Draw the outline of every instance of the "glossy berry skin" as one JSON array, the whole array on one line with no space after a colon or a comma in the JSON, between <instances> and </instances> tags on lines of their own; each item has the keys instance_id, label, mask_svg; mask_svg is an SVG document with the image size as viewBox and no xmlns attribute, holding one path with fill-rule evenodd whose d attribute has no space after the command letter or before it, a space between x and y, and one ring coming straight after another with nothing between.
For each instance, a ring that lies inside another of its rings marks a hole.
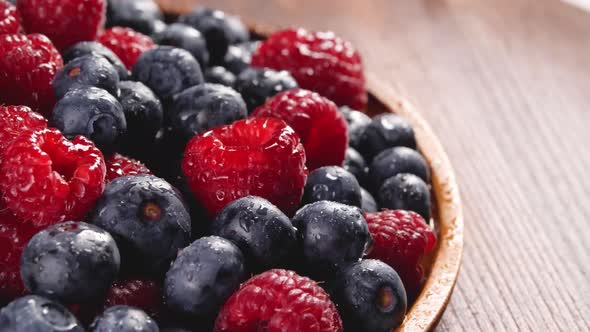
<instances>
[{"instance_id":1,"label":"glossy berry skin","mask_svg":"<svg viewBox=\"0 0 590 332\"><path fill-rule=\"evenodd\" d=\"M61 69L57 73L52 83L52 87L57 98L61 100L68 91L75 89L93 87L101 88L108 92L113 96L118 96L118 90L119 76L117 71L106 58L98 55L90 54L75 59L69 62Z\"/></svg>"},{"instance_id":2,"label":"glossy berry skin","mask_svg":"<svg viewBox=\"0 0 590 332\"><path fill-rule=\"evenodd\" d=\"M364 213L367 212L375 212L379 209L375 199L374 198L371 194L371 193L366 190L363 188L361 188L361 209Z\"/></svg>"},{"instance_id":3,"label":"glossy berry skin","mask_svg":"<svg viewBox=\"0 0 590 332\"><path fill-rule=\"evenodd\" d=\"M423 270L420 262L423 256L433 251L436 244L436 234L419 214L410 211L400 210L385 210L378 212L364 214L374 241L373 248L367 257L381 260L394 268L399 274L404 284L409 298L415 298L419 293L423 280Z\"/></svg>"},{"instance_id":4,"label":"glossy berry skin","mask_svg":"<svg viewBox=\"0 0 590 332\"><path fill-rule=\"evenodd\" d=\"M246 42L229 46L228 50L223 60L223 66L236 75L238 75L244 70L250 67L252 54L256 48L260 43L259 41L250 41Z\"/></svg>"},{"instance_id":5,"label":"glossy berry skin","mask_svg":"<svg viewBox=\"0 0 590 332\"><path fill-rule=\"evenodd\" d=\"M108 0L106 26L111 27L117 26L128 27L143 34L150 35L158 31L160 24L164 24L161 20L165 17L156 2L152 0Z\"/></svg>"},{"instance_id":6,"label":"glossy berry skin","mask_svg":"<svg viewBox=\"0 0 590 332\"><path fill-rule=\"evenodd\" d=\"M83 56L92 54L104 57L117 71L120 81L129 78L129 72L123 63L115 53L105 46L98 42L94 41L85 41L74 44L63 53L63 59L65 64L75 59Z\"/></svg>"},{"instance_id":7,"label":"glossy berry skin","mask_svg":"<svg viewBox=\"0 0 590 332\"><path fill-rule=\"evenodd\" d=\"M109 308L96 318L88 330L94 332L109 332L113 331L126 332L135 332L139 331L152 332L159 332L158 326L154 320L143 311L137 308L124 305L118 305Z\"/></svg>"},{"instance_id":8,"label":"glossy berry skin","mask_svg":"<svg viewBox=\"0 0 590 332\"><path fill-rule=\"evenodd\" d=\"M231 88L215 84L205 83L186 89L175 96L172 106L168 113L170 122L174 131L186 141L187 141L195 135L211 128L230 124L238 120L246 118L248 114L246 105L240 94Z\"/></svg>"},{"instance_id":9,"label":"glossy berry skin","mask_svg":"<svg viewBox=\"0 0 590 332\"><path fill-rule=\"evenodd\" d=\"M81 222L67 222L51 226L35 235L26 246L21 257L21 276L26 287L30 292L59 300L65 303L80 303L97 298L106 292L118 275L120 264L120 253L115 241L109 233L93 225Z\"/></svg>"},{"instance_id":10,"label":"glossy berry skin","mask_svg":"<svg viewBox=\"0 0 590 332\"><path fill-rule=\"evenodd\" d=\"M20 28L20 16L16 8L13 4L6 0L0 0L0 34L15 34L19 32Z\"/></svg>"},{"instance_id":11,"label":"glossy berry skin","mask_svg":"<svg viewBox=\"0 0 590 332\"><path fill-rule=\"evenodd\" d=\"M15 300L0 310L0 330L5 331L58 332L85 332L84 328L68 310L58 303L37 295L28 295Z\"/></svg>"},{"instance_id":12,"label":"glossy berry skin","mask_svg":"<svg viewBox=\"0 0 590 332\"><path fill-rule=\"evenodd\" d=\"M345 159L343 164L343 168L354 175L358 181L360 185L364 185L367 183L368 173L369 170L364 159L356 149L350 147L346 149Z\"/></svg>"},{"instance_id":13,"label":"glossy berry skin","mask_svg":"<svg viewBox=\"0 0 590 332\"><path fill-rule=\"evenodd\" d=\"M391 177L401 173L406 173L413 174L421 178L424 182L428 183L430 179L430 172L427 163L420 153L415 150L405 147L395 147L393 148L388 148L377 155L373 160L370 166L369 172L369 176L371 183L371 188L378 189L382 185L384 181Z\"/></svg>"},{"instance_id":14,"label":"glossy berry skin","mask_svg":"<svg viewBox=\"0 0 590 332\"><path fill-rule=\"evenodd\" d=\"M347 146L347 125L341 114L334 103L316 93L300 89L293 89L281 93L269 99L260 107L256 109L252 115L254 117L276 117L283 120L297 132L305 148L307 160L307 167L311 170L324 166L339 165L343 163Z\"/></svg>"},{"instance_id":15,"label":"glossy berry skin","mask_svg":"<svg viewBox=\"0 0 590 332\"><path fill-rule=\"evenodd\" d=\"M359 208L330 201L319 201L305 206L298 211L292 220L294 226L298 229L299 243L301 250L303 268L313 275L322 277L332 275L340 268L361 258L369 246L371 241L367 224Z\"/></svg>"},{"instance_id":16,"label":"glossy berry skin","mask_svg":"<svg viewBox=\"0 0 590 332\"><path fill-rule=\"evenodd\" d=\"M244 264L244 258L238 247L228 240L216 236L202 237L182 250L166 274L164 285L164 298L167 305L172 311L182 316L194 318L204 318L215 314L223 303L237 290L240 284L246 277L246 272Z\"/></svg>"},{"instance_id":17,"label":"glossy berry skin","mask_svg":"<svg viewBox=\"0 0 590 332\"><path fill-rule=\"evenodd\" d=\"M170 101L174 95L190 87L200 84L204 82L200 66L196 59L186 50L169 46L159 46L143 53L139 58L133 69L133 78L143 83L155 93L163 103Z\"/></svg>"},{"instance_id":18,"label":"glossy berry skin","mask_svg":"<svg viewBox=\"0 0 590 332\"><path fill-rule=\"evenodd\" d=\"M290 219L274 205L265 199L254 196L248 196L233 201L224 207L212 223L212 233L232 241L239 247L244 254L251 269L266 269L283 265L291 258L297 241L296 230L291 223Z\"/></svg>"},{"instance_id":19,"label":"glossy berry skin","mask_svg":"<svg viewBox=\"0 0 590 332\"><path fill-rule=\"evenodd\" d=\"M278 70L286 70L290 72L302 88L314 91L331 100L340 106L346 105L356 109L362 109L366 107L367 101L367 94L365 90L365 81L362 62L359 54L350 43L338 37L333 32L313 32L302 29L287 29L272 34L265 40L261 44L254 53L252 57L252 67L266 67Z\"/></svg>"},{"instance_id":20,"label":"glossy berry skin","mask_svg":"<svg viewBox=\"0 0 590 332\"><path fill-rule=\"evenodd\" d=\"M210 83L219 84L230 87L233 87L236 81L236 76L225 68L220 66L216 66L206 69L204 76L206 82Z\"/></svg>"},{"instance_id":21,"label":"glossy berry skin","mask_svg":"<svg viewBox=\"0 0 590 332\"><path fill-rule=\"evenodd\" d=\"M241 93L248 107L249 112L264 104L267 99L283 91L294 89L298 87L297 83L289 73L285 71L277 71L265 68L247 68L238 75L235 85L235 89Z\"/></svg>"},{"instance_id":22,"label":"glossy berry skin","mask_svg":"<svg viewBox=\"0 0 590 332\"><path fill-rule=\"evenodd\" d=\"M202 68L206 68L209 61L209 54L205 39L199 30L197 30L190 26L179 23L174 23L169 25L162 31L157 33L152 36L154 42L160 45L168 45L184 49L190 52L197 61L198 61Z\"/></svg>"},{"instance_id":23,"label":"glossy berry skin","mask_svg":"<svg viewBox=\"0 0 590 332\"><path fill-rule=\"evenodd\" d=\"M7 146L22 132L28 130L36 130L45 129L47 126L47 120L37 113L32 111L28 106L0 106L0 160L2 160L2 156Z\"/></svg>"},{"instance_id":24,"label":"glossy berry skin","mask_svg":"<svg viewBox=\"0 0 590 332\"><path fill-rule=\"evenodd\" d=\"M326 292L314 281L306 277L301 276L292 271L274 269L255 276L242 284L240 288L224 305L217 318L214 332L256 332L262 329L269 332L292 332L309 331L342 332L342 323L338 311Z\"/></svg>"},{"instance_id":25,"label":"glossy berry skin","mask_svg":"<svg viewBox=\"0 0 590 332\"><path fill-rule=\"evenodd\" d=\"M326 200L359 207L361 206L361 188L354 175L342 168L337 166L325 166L316 169L309 174L304 190L304 195L302 200L302 204L306 204Z\"/></svg>"},{"instance_id":26,"label":"glossy berry skin","mask_svg":"<svg viewBox=\"0 0 590 332\"><path fill-rule=\"evenodd\" d=\"M106 171L103 155L89 140L81 136L76 137L71 141L67 140L57 129L46 129L32 132L25 132L15 139L5 150L0 171L0 189L3 193L3 203L19 217L29 221L38 226L46 226L69 219L75 220L83 217L94 204L104 188L104 179Z\"/></svg>"},{"instance_id":27,"label":"glossy berry skin","mask_svg":"<svg viewBox=\"0 0 590 332\"><path fill-rule=\"evenodd\" d=\"M412 126L405 120L399 116L394 114L381 114L372 118L371 122L366 128L360 138L358 150L365 158L366 162L371 162L374 157L382 151L390 147L403 146L416 150L416 142L414 132Z\"/></svg>"},{"instance_id":28,"label":"glossy berry skin","mask_svg":"<svg viewBox=\"0 0 590 332\"><path fill-rule=\"evenodd\" d=\"M350 108L345 106L338 108L343 115L348 124L349 141L349 145L354 148L359 149L361 145L360 141L362 135L364 131L371 122L371 118L364 113Z\"/></svg>"},{"instance_id":29,"label":"glossy berry skin","mask_svg":"<svg viewBox=\"0 0 590 332\"><path fill-rule=\"evenodd\" d=\"M127 130L127 125L124 113L121 105L116 98L103 89L92 87L86 87L72 90L66 93L63 98L58 101L55 107L50 120L51 125L61 131L66 137L71 138L80 135L87 137L91 140L103 151L109 152L113 151Z\"/></svg>"},{"instance_id":30,"label":"glossy berry skin","mask_svg":"<svg viewBox=\"0 0 590 332\"><path fill-rule=\"evenodd\" d=\"M127 124L127 130L124 140L123 145L129 150L137 149L137 147L153 141L158 131L162 127L164 119L164 113L162 104L152 90L140 82L130 81L121 81L118 85L120 92L118 99L123 109Z\"/></svg>"},{"instance_id":31,"label":"glossy berry skin","mask_svg":"<svg viewBox=\"0 0 590 332\"><path fill-rule=\"evenodd\" d=\"M117 153L113 153L110 157L106 159L106 182L110 182L115 179L120 177L136 175L143 174L153 174L144 164L137 160L123 156Z\"/></svg>"},{"instance_id":32,"label":"glossy berry skin","mask_svg":"<svg viewBox=\"0 0 590 332\"><path fill-rule=\"evenodd\" d=\"M49 115L55 102L55 97L51 87L51 83L56 73L63 65L61 56L50 40L43 35L37 34L24 35L16 34L0 34L0 100L7 104L20 105L25 105L44 115Z\"/></svg>"},{"instance_id":33,"label":"glossy berry skin","mask_svg":"<svg viewBox=\"0 0 590 332\"><path fill-rule=\"evenodd\" d=\"M430 220L431 212L431 201L430 190L427 184L420 178L415 175L406 173L400 173L386 180L379 189L377 197L379 204L382 208L408 210L413 211L419 214L426 220Z\"/></svg>"},{"instance_id":34,"label":"glossy berry skin","mask_svg":"<svg viewBox=\"0 0 590 332\"><path fill-rule=\"evenodd\" d=\"M140 269L150 272L157 272L166 266L176 255L178 250L185 247L190 241L191 230L190 217L181 198L175 189L167 182L157 177L150 175L136 175L117 178L108 184L102 196L97 202L87 219L91 223L103 228L114 236L122 252L124 265L128 267L137 265Z\"/></svg>"},{"instance_id":35,"label":"glossy berry skin","mask_svg":"<svg viewBox=\"0 0 590 332\"><path fill-rule=\"evenodd\" d=\"M191 26L199 31L204 35L211 59L214 61L217 59L222 59L226 53L229 45L246 41L249 35L247 30L238 17L228 15L221 11L204 8L198 8L191 12L179 17L178 22Z\"/></svg>"},{"instance_id":36,"label":"glossy berry skin","mask_svg":"<svg viewBox=\"0 0 590 332\"><path fill-rule=\"evenodd\" d=\"M141 54L156 46L151 38L130 28L120 27L112 27L103 32L98 38L97 41L112 50L121 60L130 71Z\"/></svg>"},{"instance_id":37,"label":"glossy berry skin","mask_svg":"<svg viewBox=\"0 0 590 332\"><path fill-rule=\"evenodd\" d=\"M227 204L236 199L250 195L254 195L267 199L288 215L293 212L299 204L307 175L305 164L305 153L296 133L281 120L273 118L256 118L237 121L230 125L217 127L194 137L186 146L182 169L191 190L210 216L214 216Z\"/></svg>"},{"instance_id":38,"label":"glossy berry skin","mask_svg":"<svg viewBox=\"0 0 590 332\"><path fill-rule=\"evenodd\" d=\"M162 290L160 285L156 282L152 280L142 279L127 279L129 280L115 281L104 297L103 308L105 310L110 307L117 305L122 305L133 306L146 312L152 318L156 319L160 316L162 301Z\"/></svg>"},{"instance_id":39,"label":"glossy berry skin","mask_svg":"<svg viewBox=\"0 0 590 332\"><path fill-rule=\"evenodd\" d=\"M329 287L334 301L338 306L344 323L344 327L347 331L370 332L390 332L402 323L407 310L407 299L405 290L401 280L395 270L381 261L369 259L354 263L343 269Z\"/></svg>"}]
</instances>

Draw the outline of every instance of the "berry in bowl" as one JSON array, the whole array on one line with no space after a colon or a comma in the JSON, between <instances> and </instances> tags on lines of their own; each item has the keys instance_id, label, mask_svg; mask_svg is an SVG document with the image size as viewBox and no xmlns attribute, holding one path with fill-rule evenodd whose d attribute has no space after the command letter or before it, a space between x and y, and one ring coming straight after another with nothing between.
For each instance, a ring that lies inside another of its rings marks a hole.
<instances>
[{"instance_id":1,"label":"berry in bowl","mask_svg":"<svg viewBox=\"0 0 590 332\"><path fill-rule=\"evenodd\" d=\"M218 10L199 8L175 14L151 0L61 0L53 1L19 0L16 5L0 0L0 325L1 331L326 331L427 331L435 326L449 298L458 273L462 248L462 217L460 201L451 166L438 140L420 115L365 72L359 52L350 43L330 32L313 32L302 28L276 30L245 24L237 17Z\"/></svg>"}]
</instances>

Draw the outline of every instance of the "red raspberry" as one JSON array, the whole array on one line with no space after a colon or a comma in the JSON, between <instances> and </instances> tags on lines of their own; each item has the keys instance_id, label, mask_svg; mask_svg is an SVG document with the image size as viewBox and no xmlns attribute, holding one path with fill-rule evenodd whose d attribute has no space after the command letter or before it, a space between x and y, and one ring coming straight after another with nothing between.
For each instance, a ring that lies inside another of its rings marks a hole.
<instances>
[{"instance_id":1,"label":"red raspberry","mask_svg":"<svg viewBox=\"0 0 590 332\"><path fill-rule=\"evenodd\" d=\"M28 105L34 110L46 115L51 113L55 100L51 84L56 73L63 65L62 57L47 37L39 34L24 35L16 34L5 34L0 36L0 99L3 103L17 105Z\"/></svg>"},{"instance_id":2,"label":"red raspberry","mask_svg":"<svg viewBox=\"0 0 590 332\"><path fill-rule=\"evenodd\" d=\"M153 174L144 164L137 160L123 156L117 153L115 153L109 157L106 161L106 182L109 182L119 177L142 174Z\"/></svg>"},{"instance_id":3,"label":"red raspberry","mask_svg":"<svg viewBox=\"0 0 590 332\"><path fill-rule=\"evenodd\" d=\"M57 129L46 129L35 132L28 131L18 136L5 150L0 170L0 191L4 192L3 199L4 203L20 218L31 221L37 226L45 226L68 219L73 220L80 220L93 205L104 189L106 168L102 154L91 141L81 136L76 137L73 141L68 141Z\"/></svg>"},{"instance_id":4,"label":"red raspberry","mask_svg":"<svg viewBox=\"0 0 590 332\"><path fill-rule=\"evenodd\" d=\"M304 29L288 29L271 34L257 49L253 54L251 62L253 66L289 71L297 81L300 87L317 92L333 101L340 106L346 105L356 109L364 109L367 103L367 94L365 90L365 81L362 62L359 54L350 43L338 37L333 32L311 32Z\"/></svg>"},{"instance_id":5,"label":"red raspberry","mask_svg":"<svg viewBox=\"0 0 590 332\"><path fill-rule=\"evenodd\" d=\"M423 273L420 261L423 256L434 249L436 242L436 234L419 214L411 211L399 210L384 210L379 212L365 213L365 218L368 224L370 233L373 239L373 247L368 257L378 259L393 267L399 274L409 295L417 295L423 280Z\"/></svg>"},{"instance_id":6,"label":"red raspberry","mask_svg":"<svg viewBox=\"0 0 590 332\"><path fill-rule=\"evenodd\" d=\"M107 293L103 303L103 309L104 309L117 305L125 305L137 307L143 310L154 319L158 319L160 313L162 302L162 295L161 288L155 281L149 280L143 280L131 279L133 280L116 281L111 287Z\"/></svg>"},{"instance_id":7,"label":"red raspberry","mask_svg":"<svg viewBox=\"0 0 590 332\"><path fill-rule=\"evenodd\" d=\"M212 217L229 202L248 195L256 195L267 199L288 214L294 212L299 205L307 175L305 164L305 153L297 134L281 120L274 118L254 118L235 122L231 125L221 126L195 136L186 146L182 168L192 192Z\"/></svg>"},{"instance_id":8,"label":"red raspberry","mask_svg":"<svg viewBox=\"0 0 590 332\"><path fill-rule=\"evenodd\" d=\"M32 111L28 106L0 106L0 162L1 160L5 149L8 145L13 140L21 133L26 130L38 130L47 128L47 120L37 113Z\"/></svg>"},{"instance_id":9,"label":"red raspberry","mask_svg":"<svg viewBox=\"0 0 590 332\"><path fill-rule=\"evenodd\" d=\"M142 53L156 46L155 45L151 38L136 31L130 28L122 27L112 27L99 36L98 41L110 49L119 57L130 71Z\"/></svg>"},{"instance_id":10,"label":"red raspberry","mask_svg":"<svg viewBox=\"0 0 590 332\"><path fill-rule=\"evenodd\" d=\"M336 165L342 165L348 143L348 132L346 120L333 102L313 92L301 89L293 89L281 93L267 100L265 104L255 110L252 116L257 117L275 117L283 120L294 129L299 136L306 152L307 166L310 171L323 166Z\"/></svg>"},{"instance_id":11,"label":"red raspberry","mask_svg":"<svg viewBox=\"0 0 590 332\"><path fill-rule=\"evenodd\" d=\"M0 34L14 34L19 32L20 28L20 16L13 4L9 2L4 0L0 0Z\"/></svg>"},{"instance_id":12,"label":"red raspberry","mask_svg":"<svg viewBox=\"0 0 590 332\"><path fill-rule=\"evenodd\" d=\"M259 331L276 332L337 332L342 331L342 324L338 311L326 292L314 281L306 277L302 277L291 271L274 269L253 277L243 284L237 292L232 295L222 308L217 318L215 326L215 332L229 331L234 332L255 332Z\"/></svg>"}]
</instances>

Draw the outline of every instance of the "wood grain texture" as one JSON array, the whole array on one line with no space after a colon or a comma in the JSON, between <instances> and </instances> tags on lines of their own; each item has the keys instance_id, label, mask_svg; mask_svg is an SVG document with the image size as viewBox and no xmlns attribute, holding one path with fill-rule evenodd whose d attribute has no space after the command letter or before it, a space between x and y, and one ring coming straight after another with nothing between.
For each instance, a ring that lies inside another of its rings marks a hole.
<instances>
[{"instance_id":1,"label":"wood grain texture","mask_svg":"<svg viewBox=\"0 0 590 332\"><path fill-rule=\"evenodd\" d=\"M466 246L460 278L450 304L438 327L438 331L590 331L590 178L586 175L590 161L590 14L560 2L548 0L321 0L207 0L200 3L239 14L253 21L289 26L303 26L315 29L331 29L354 42L362 52L367 68L379 81L416 105L441 139L456 171L465 207ZM189 0L176 2L175 7L188 6Z\"/></svg>"}]
</instances>

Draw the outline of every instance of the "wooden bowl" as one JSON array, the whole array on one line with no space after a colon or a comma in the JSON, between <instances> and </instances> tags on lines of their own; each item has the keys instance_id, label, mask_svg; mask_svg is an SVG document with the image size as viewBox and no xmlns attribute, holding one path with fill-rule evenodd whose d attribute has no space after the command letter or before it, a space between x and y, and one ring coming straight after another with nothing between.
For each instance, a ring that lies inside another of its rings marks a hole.
<instances>
[{"instance_id":1,"label":"wooden bowl","mask_svg":"<svg viewBox=\"0 0 590 332\"><path fill-rule=\"evenodd\" d=\"M463 216L461 200L453 169L441 143L428 124L414 108L411 104L398 97L387 84L383 84L371 73L367 73L367 85L369 96L369 104L366 112L371 116L382 113L389 112L400 115L411 123L415 131L418 147L429 165L432 177L433 217L431 221L437 233L437 245L432 254L425 258L423 264L427 279L425 284L419 296L411 306L403 323L395 332L421 332L434 330L449 300L458 276L463 248ZM191 1L157 0L164 12L175 15L190 11L193 5ZM267 36L278 28L251 22L245 20L253 33L260 36Z\"/></svg>"}]
</instances>

